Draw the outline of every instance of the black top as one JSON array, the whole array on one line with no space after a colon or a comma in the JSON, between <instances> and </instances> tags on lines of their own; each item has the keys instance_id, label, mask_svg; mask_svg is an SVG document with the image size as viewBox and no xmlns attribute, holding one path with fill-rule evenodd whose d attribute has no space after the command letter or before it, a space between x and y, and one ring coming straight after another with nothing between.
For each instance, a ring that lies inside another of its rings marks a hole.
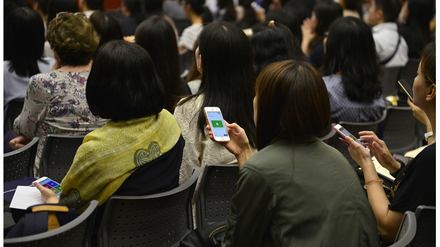
<instances>
[{"instance_id":1,"label":"black top","mask_svg":"<svg viewBox=\"0 0 440 247\"><path fill-rule=\"evenodd\" d=\"M407 165L402 169L395 179L393 185L391 194L392 196L391 204L389 206L390 210L401 212L403 213L409 210L415 212L416 208L420 205L435 206L436 193L435 150L436 145L435 143L425 148L421 153L420 153Z\"/></svg>"}]
</instances>

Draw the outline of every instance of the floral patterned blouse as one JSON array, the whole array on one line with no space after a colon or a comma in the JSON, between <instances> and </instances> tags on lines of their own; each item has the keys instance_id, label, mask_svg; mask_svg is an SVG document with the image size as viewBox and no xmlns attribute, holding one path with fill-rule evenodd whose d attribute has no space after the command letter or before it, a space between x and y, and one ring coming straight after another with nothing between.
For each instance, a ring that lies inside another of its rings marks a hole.
<instances>
[{"instance_id":1,"label":"floral patterned blouse","mask_svg":"<svg viewBox=\"0 0 440 247\"><path fill-rule=\"evenodd\" d=\"M86 82L89 75L89 71L70 72L55 70L53 72L38 74L31 77L26 94L25 101L21 114L14 120L14 129L16 133L24 135L28 138L38 137L40 140L38 146L34 170L36 178L40 176L38 170L46 135L50 134L65 135L85 135L93 130L103 126L108 120L93 115L90 110L86 100Z\"/></svg>"}]
</instances>

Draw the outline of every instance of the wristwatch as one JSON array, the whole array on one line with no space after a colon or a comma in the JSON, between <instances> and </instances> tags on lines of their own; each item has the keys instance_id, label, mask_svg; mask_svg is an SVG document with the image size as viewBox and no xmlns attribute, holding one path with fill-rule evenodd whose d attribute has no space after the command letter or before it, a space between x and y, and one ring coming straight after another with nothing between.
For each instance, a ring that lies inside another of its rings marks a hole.
<instances>
[{"instance_id":1,"label":"wristwatch","mask_svg":"<svg viewBox=\"0 0 440 247\"><path fill-rule=\"evenodd\" d=\"M433 136L433 132L431 131L432 132L428 132L424 134L425 138L425 141L428 141L428 138L432 136Z\"/></svg>"}]
</instances>

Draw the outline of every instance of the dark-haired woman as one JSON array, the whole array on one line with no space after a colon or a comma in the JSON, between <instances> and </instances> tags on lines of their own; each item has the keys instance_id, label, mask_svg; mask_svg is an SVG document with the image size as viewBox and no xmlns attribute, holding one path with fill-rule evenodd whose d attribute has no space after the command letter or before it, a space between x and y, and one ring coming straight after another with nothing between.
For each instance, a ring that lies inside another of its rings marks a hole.
<instances>
[{"instance_id":1,"label":"dark-haired woman","mask_svg":"<svg viewBox=\"0 0 440 247\"><path fill-rule=\"evenodd\" d=\"M21 114L14 120L14 129L18 136L9 143L12 148L17 149L22 147L35 137L40 139L37 151L35 167L35 176L39 177L39 162L47 134L70 135L84 135L95 129L104 125L108 121L95 116L91 113L85 97L85 90L91 66L90 62L99 42L99 38L89 20L84 15L65 14L54 19L49 23L47 38L55 53L56 61L52 72L35 75L31 77L27 91L24 105Z\"/></svg>"},{"instance_id":2,"label":"dark-haired woman","mask_svg":"<svg viewBox=\"0 0 440 247\"><path fill-rule=\"evenodd\" d=\"M324 51L323 41L326 36L326 32L327 32L334 21L339 18L342 17L343 13L342 7L339 4L332 1L322 1L316 3L313 9L312 15L310 19L308 18L304 21L301 27L302 31L302 39L301 47L305 55L307 55L311 64L316 68L320 68L323 61Z\"/></svg>"},{"instance_id":3,"label":"dark-haired woman","mask_svg":"<svg viewBox=\"0 0 440 247\"><path fill-rule=\"evenodd\" d=\"M236 163L235 157L229 153L219 144L210 141L205 128L207 122L203 112L205 106L216 106L220 108L224 117L238 123L244 127L251 141L251 146L254 147L255 140L254 135L255 126L252 119L252 100L254 96L254 88L255 79L252 62L252 52L249 40L242 30L235 25L225 22L214 22L205 26L199 37L199 46L195 52L197 68L202 75L201 86L196 94L181 100L175 109L174 114L182 129L182 134L186 141L180 177L180 183L185 182L191 175L194 167L203 167L209 163Z\"/></svg>"},{"instance_id":4,"label":"dark-haired woman","mask_svg":"<svg viewBox=\"0 0 440 247\"><path fill-rule=\"evenodd\" d=\"M325 43L326 51L321 73L329 93L333 122L337 123L341 121L354 122L365 122L374 121L380 118L385 108L385 102L382 96L381 84L378 77L380 72L380 68L375 50L375 43L370 29L361 19L352 17L346 17L335 21L330 29Z\"/></svg>"},{"instance_id":5,"label":"dark-haired woman","mask_svg":"<svg viewBox=\"0 0 440 247\"><path fill-rule=\"evenodd\" d=\"M324 132L330 123L330 107L326 87L319 73L308 63L289 60L270 64L260 74L256 83L256 96L254 100L254 117L256 125L256 138L258 153L252 155L246 131L236 124L226 124L231 140L222 144L237 157L240 168L236 185L237 192L232 199L231 210L228 216L226 233L222 243L222 247L237 246L243 247L251 246L378 246L378 236L372 209L363 193L359 179L346 159L337 151L324 143L315 136Z\"/></svg>"},{"instance_id":6,"label":"dark-haired woman","mask_svg":"<svg viewBox=\"0 0 440 247\"><path fill-rule=\"evenodd\" d=\"M121 27L116 19L111 15L102 11L98 10L93 12L89 18L90 21L99 35L100 36L99 47L100 47L107 42L111 40L123 40L123 33Z\"/></svg>"},{"instance_id":7,"label":"dark-haired woman","mask_svg":"<svg viewBox=\"0 0 440 247\"><path fill-rule=\"evenodd\" d=\"M256 75L257 77L265 67L271 63L279 61L290 60L304 61L304 55L300 47L292 33L285 25L272 20L268 22L264 22L254 25L252 32L251 43L253 52L254 66Z\"/></svg>"},{"instance_id":8,"label":"dark-haired woman","mask_svg":"<svg viewBox=\"0 0 440 247\"><path fill-rule=\"evenodd\" d=\"M43 53L45 39L44 35L44 24L42 19L38 12L30 8L21 7L13 10L8 16L5 21L4 38L4 81L4 113L6 113L10 100L24 100L30 77L36 74L50 72L55 61L54 58L42 57Z\"/></svg>"},{"instance_id":9,"label":"dark-haired woman","mask_svg":"<svg viewBox=\"0 0 440 247\"><path fill-rule=\"evenodd\" d=\"M413 87L414 103L408 102L412 107L421 110L426 114L423 116L429 120L425 123L430 125L432 129L431 135L427 139L430 144L411 161L406 165L402 162L394 159L387 147L385 142L381 140L371 131L365 131L359 132L360 138L372 152L382 166L388 170L395 178L392 188L392 197L390 201L384 192L382 185L371 159L370 151L355 142L349 138L345 138L350 145L349 150L353 159L361 166L364 172L368 197L377 221L377 227L383 239L389 243L393 243L396 236L404 214L407 211L415 211L419 205L436 206L436 143L435 145L436 134L436 43L430 43L421 51L421 62L419 63L418 74L414 81Z\"/></svg>"}]
</instances>

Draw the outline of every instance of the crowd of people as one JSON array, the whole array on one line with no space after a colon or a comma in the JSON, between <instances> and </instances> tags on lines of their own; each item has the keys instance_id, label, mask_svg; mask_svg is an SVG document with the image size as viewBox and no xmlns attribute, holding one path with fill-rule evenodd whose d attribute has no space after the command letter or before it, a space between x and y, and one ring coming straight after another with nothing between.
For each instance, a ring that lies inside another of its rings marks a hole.
<instances>
[{"instance_id":1,"label":"crowd of people","mask_svg":"<svg viewBox=\"0 0 440 247\"><path fill-rule=\"evenodd\" d=\"M4 111L13 100L24 101L22 111L14 116L13 129L4 130L5 153L22 148L34 137L40 138L34 168L34 177L40 177L39 166L46 135L86 135L63 182L59 199L51 190L37 185L46 203L65 203L81 213L92 199L100 201L91 244L96 245L96 234L106 200L113 195L144 195L162 192L175 188L190 178L194 167L204 168L206 164L239 164L239 173L222 246L386 246L393 243L405 210L414 211L419 204L435 206L435 100L436 92L435 69L435 11L434 0L257 0L253 2L245 0L189 0L182 2L171 0L124 0L118 10L104 10L102 0L54 0L34 0L33 10L25 0L5 0ZM368 149L347 137L349 153L364 171L366 196L356 173L342 154L319 139L327 132L331 123L375 121L381 117L387 104L380 79L384 67L404 67L410 58L421 59L413 87L414 101L407 100L417 118L431 134L427 140L428 147L407 164L395 159L375 133L368 131L356 133ZM203 110L207 106L220 107L230 138L229 142L216 142ZM368 151L395 177L391 198L387 198Z\"/></svg>"}]
</instances>

